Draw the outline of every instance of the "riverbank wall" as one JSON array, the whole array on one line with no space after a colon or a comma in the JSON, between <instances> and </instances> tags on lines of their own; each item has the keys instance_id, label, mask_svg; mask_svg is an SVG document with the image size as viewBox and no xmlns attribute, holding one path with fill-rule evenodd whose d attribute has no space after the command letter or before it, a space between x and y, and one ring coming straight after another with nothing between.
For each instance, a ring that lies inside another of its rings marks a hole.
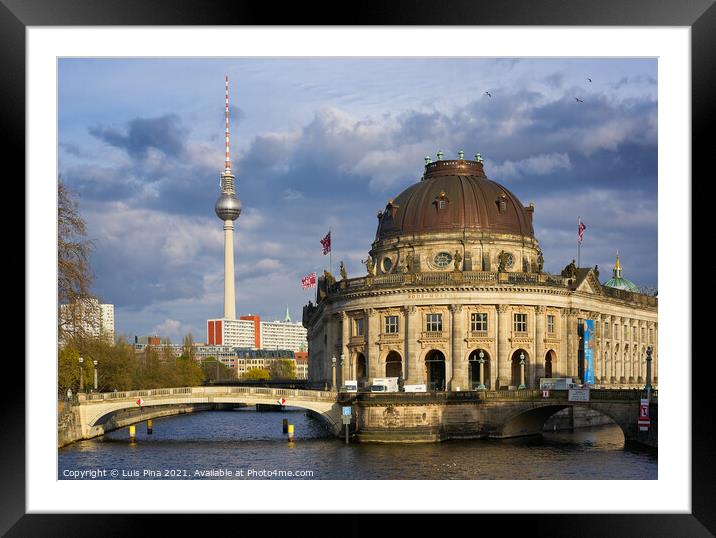
<instances>
[{"instance_id":1,"label":"riverbank wall","mask_svg":"<svg viewBox=\"0 0 716 538\"><path fill-rule=\"evenodd\" d=\"M58 449L77 441L98 437L114 430L151 419L204 411L223 409L230 409L236 406L229 404L183 404L160 406L144 409L140 408L123 410L111 414L102 422L90 428L89 432L83 434L79 412L79 406L68 402L60 401L58 405L58 420L57 439Z\"/></svg>"}]
</instances>

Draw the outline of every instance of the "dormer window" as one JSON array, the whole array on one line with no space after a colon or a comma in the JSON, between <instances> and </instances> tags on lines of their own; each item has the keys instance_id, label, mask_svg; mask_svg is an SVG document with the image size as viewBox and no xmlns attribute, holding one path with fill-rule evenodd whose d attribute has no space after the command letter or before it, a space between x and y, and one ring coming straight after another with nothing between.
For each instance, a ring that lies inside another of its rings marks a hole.
<instances>
[{"instance_id":1,"label":"dormer window","mask_svg":"<svg viewBox=\"0 0 716 538\"><path fill-rule=\"evenodd\" d=\"M496 200L497 207L500 214L502 214L506 213L507 209L507 197L505 193L501 193L501 194Z\"/></svg>"},{"instance_id":2,"label":"dormer window","mask_svg":"<svg viewBox=\"0 0 716 538\"><path fill-rule=\"evenodd\" d=\"M390 215L391 218L394 218L397 212L397 210L399 206L395 204L394 205L393 199L389 200L386 206L386 210L385 213Z\"/></svg>"},{"instance_id":3,"label":"dormer window","mask_svg":"<svg viewBox=\"0 0 716 538\"><path fill-rule=\"evenodd\" d=\"M449 203L449 199L447 197L445 192L441 191L434 201L437 210L439 211L447 209Z\"/></svg>"}]
</instances>

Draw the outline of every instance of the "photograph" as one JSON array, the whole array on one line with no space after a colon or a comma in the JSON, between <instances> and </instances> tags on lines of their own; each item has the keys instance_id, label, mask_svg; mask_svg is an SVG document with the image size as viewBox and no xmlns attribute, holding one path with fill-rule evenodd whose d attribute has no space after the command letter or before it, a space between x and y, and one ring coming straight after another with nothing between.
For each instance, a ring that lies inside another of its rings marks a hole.
<instances>
[{"instance_id":1,"label":"photograph","mask_svg":"<svg viewBox=\"0 0 716 538\"><path fill-rule=\"evenodd\" d=\"M57 480L545 480L658 480L659 298L659 61L658 57L394 56L57 57Z\"/></svg>"}]
</instances>

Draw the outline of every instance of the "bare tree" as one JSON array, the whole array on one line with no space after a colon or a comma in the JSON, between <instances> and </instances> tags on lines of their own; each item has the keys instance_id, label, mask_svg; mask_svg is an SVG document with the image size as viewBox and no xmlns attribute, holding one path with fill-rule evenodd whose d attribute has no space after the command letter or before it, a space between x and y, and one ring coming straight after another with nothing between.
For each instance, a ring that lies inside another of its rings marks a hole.
<instances>
[{"instance_id":1,"label":"bare tree","mask_svg":"<svg viewBox=\"0 0 716 538\"><path fill-rule=\"evenodd\" d=\"M97 302L90 291L93 280L89 260L90 253L94 245L90 240L86 239L86 223L79 213L77 201L73 199L71 193L59 177L58 182L58 322L59 339L63 340L70 336L82 337L89 333L93 333L98 329L99 319Z\"/></svg>"}]
</instances>

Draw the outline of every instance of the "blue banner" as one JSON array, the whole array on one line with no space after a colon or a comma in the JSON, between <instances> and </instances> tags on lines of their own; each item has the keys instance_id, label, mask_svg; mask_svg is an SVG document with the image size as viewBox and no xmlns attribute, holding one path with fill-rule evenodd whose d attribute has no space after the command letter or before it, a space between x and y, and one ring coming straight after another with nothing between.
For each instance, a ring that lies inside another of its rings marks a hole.
<instances>
[{"instance_id":1,"label":"blue banner","mask_svg":"<svg viewBox=\"0 0 716 538\"><path fill-rule=\"evenodd\" d=\"M594 347L595 343L594 332L594 321L590 319L584 320L583 343L584 341L583 358L584 362L583 367L584 374L583 383L585 384L594 385Z\"/></svg>"}]
</instances>

